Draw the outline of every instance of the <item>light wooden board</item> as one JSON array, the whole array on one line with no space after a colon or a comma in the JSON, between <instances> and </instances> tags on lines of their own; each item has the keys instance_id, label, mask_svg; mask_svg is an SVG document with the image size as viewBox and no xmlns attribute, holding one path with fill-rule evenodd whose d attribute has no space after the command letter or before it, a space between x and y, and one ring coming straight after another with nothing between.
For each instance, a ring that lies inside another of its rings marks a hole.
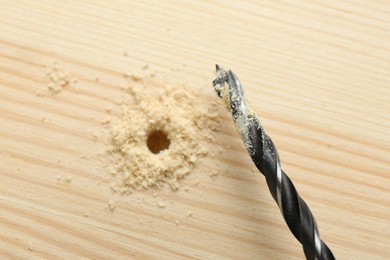
<instances>
[{"instance_id":1,"label":"light wooden board","mask_svg":"<svg viewBox=\"0 0 390 260\"><path fill-rule=\"evenodd\" d=\"M127 196L114 195L104 181L109 175L102 167L102 155L110 134L100 122L109 116L113 122L120 117L120 109L115 102L123 94L118 85L124 82L123 73L138 71L146 64L157 73L158 81L172 85L181 84L201 92L199 106L217 99L211 86L215 62L232 69L243 82L249 101L262 119L265 128L278 146L283 167L311 208L317 220L321 236L339 259L384 259L390 255L389 131L390 61L390 1L327 1L187 1L0 1L0 254L2 259L79 258L102 259L174 259L187 258L210 259L304 259L301 246L290 233L269 193L263 176L253 171L253 167L226 111L221 114L223 127L215 135L224 151L215 158L207 157L183 183L190 186L189 192L163 190L154 198L155 191L140 192ZM55 61L79 81L54 96L48 93L44 66L52 66ZM106 208L110 199L117 204L113 212ZM167 203L166 209L155 206L158 201ZM210 176L211 169L220 172L215 179ZM105 109L111 105L113 109L109 115ZM219 146L210 144L208 148L217 150ZM70 184L62 180L72 175ZM44 97L35 96L40 92L45 93Z\"/></svg>"}]
</instances>

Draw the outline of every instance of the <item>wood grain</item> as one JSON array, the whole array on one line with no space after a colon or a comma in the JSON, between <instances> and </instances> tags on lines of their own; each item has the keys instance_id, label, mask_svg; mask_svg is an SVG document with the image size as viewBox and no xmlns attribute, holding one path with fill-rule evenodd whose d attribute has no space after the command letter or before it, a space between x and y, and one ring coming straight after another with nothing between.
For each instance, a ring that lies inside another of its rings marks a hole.
<instances>
[{"instance_id":1,"label":"wood grain","mask_svg":"<svg viewBox=\"0 0 390 260\"><path fill-rule=\"evenodd\" d=\"M106 180L110 175L101 167L110 130L100 122L109 117L113 123L120 118L120 107L115 103L124 94L118 86L126 82L122 73L138 71L147 63L150 71L157 71L157 79L165 84L182 85L200 91L199 105L216 100L211 84L214 63L233 69L244 84L250 102L262 119L265 128L279 149L283 167L316 216L321 235L338 259L384 259L390 255L390 178L389 174L390 126L390 1L258 1L222 2L206 1L188 2L166 1L42 1L0 1L0 254L2 259L186 259L303 259L302 248L289 231L267 189L264 178L255 172L226 110L221 113L223 127L215 134L219 145L203 143L212 150L224 149L221 155L206 158L182 184L190 187L189 191L172 192L168 190L140 192L125 196L112 193ZM55 95L48 93L44 69L56 62L77 81ZM113 212L106 208L110 199L117 205ZM168 206L162 209L156 205L161 200ZM219 171L217 178L210 175L213 170ZM63 181L71 176L72 182Z\"/></svg>"}]
</instances>

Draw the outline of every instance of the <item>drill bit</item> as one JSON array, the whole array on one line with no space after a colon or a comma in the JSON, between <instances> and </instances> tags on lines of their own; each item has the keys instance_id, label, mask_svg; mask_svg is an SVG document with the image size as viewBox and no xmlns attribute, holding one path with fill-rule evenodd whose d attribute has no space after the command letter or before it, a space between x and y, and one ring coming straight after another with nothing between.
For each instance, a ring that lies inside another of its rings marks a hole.
<instances>
[{"instance_id":1,"label":"drill bit","mask_svg":"<svg viewBox=\"0 0 390 260\"><path fill-rule=\"evenodd\" d=\"M316 222L309 208L305 202L298 194L292 182L281 168L279 156L277 151L272 141L263 128L256 114L249 106L246 100L241 83L235 74L230 70L224 70L216 64L217 77L213 82L213 86L218 95L224 102L226 106L231 112L237 130L252 160L260 172L265 176L268 187L282 214L290 230L303 247L304 252L307 259L335 259L332 253L325 243L320 238Z\"/></svg>"}]
</instances>

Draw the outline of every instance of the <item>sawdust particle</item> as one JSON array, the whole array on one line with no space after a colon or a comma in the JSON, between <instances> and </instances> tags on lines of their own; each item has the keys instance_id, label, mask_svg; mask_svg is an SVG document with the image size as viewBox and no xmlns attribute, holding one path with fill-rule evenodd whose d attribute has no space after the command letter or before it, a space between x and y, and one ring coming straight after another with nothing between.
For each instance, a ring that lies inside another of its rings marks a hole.
<instances>
[{"instance_id":1,"label":"sawdust particle","mask_svg":"<svg viewBox=\"0 0 390 260\"><path fill-rule=\"evenodd\" d=\"M84 159L88 160L91 158L89 156L84 154L85 155L80 155L79 157L80 159Z\"/></svg>"},{"instance_id":2,"label":"sawdust particle","mask_svg":"<svg viewBox=\"0 0 390 260\"><path fill-rule=\"evenodd\" d=\"M157 202L157 206L160 208L165 208L166 206L166 204L162 202Z\"/></svg>"},{"instance_id":3,"label":"sawdust particle","mask_svg":"<svg viewBox=\"0 0 390 260\"><path fill-rule=\"evenodd\" d=\"M49 91L54 93L58 93L62 91L64 87L68 86L72 82L74 81L69 74L69 73L60 68L59 64L58 63L54 63L51 67L46 70L46 76L49 81L47 85Z\"/></svg>"},{"instance_id":4,"label":"sawdust particle","mask_svg":"<svg viewBox=\"0 0 390 260\"><path fill-rule=\"evenodd\" d=\"M68 175L65 179L64 181L67 183L68 183L72 182L73 178L71 175Z\"/></svg>"},{"instance_id":5,"label":"sawdust particle","mask_svg":"<svg viewBox=\"0 0 390 260\"><path fill-rule=\"evenodd\" d=\"M106 111L107 113L111 113L113 108L110 106L108 107L106 107Z\"/></svg>"},{"instance_id":6,"label":"sawdust particle","mask_svg":"<svg viewBox=\"0 0 390 260\"><path fill-rule=\"evenodd\" d=\"M102 120L101 123L103 125L108 125L110 123L110 119L108 118L106 118Z\"/></svg>"},{"instance_id":7,"label":"sawdust particle","mask_svg":"<svg viewBox=\"0 0 390 260\"><path fill-rule=\"evenodd\" d=\"M116 207L116 203L114 201L110 200L109 201L107 206L109 210L113 212L114 211Z\"/></svg>"},{"instance_id":8,"label":"sawdust particle","mask_svg":"<svg viewBox=\"0 0 390 260\"><path fill-rule=\"evenodd\" d=\"M137 74L133 73L132 75L131 73L131 78L136 81L138 81L142 79L143 78L142 75Z\"/></svg>"},{"instance_id":9,"label":"sawdust particle","mask_svg":"<svg viewBox=\"0 0 390 260\"><path fill-rule=\"evenodd\" d=\"M96 132L93 132L92 134L92 138L93 140L97 140L98 138L98 136Z\"/></svg>"},{"instance_id":10,"label":"sawdust particle","mask_svg":"<svg viewBox=\"0 0 390 260\"><path fill-rule=\"evenodd\" d=\"M214 178L218 177L218 172L215 170L211 170L210 178L211 177L212 179L216 179Z\"/></svg>"},{"instance_id":11,"label":"sawdust particle","mask_svg":"<svg viewBox=\"0 0 390 260\"><path fill-rule=\"evenodd\" d=\"M35 95L38 97L42 97L45 95L40 91L36 91Z\"/></svg>"}]
</instances>

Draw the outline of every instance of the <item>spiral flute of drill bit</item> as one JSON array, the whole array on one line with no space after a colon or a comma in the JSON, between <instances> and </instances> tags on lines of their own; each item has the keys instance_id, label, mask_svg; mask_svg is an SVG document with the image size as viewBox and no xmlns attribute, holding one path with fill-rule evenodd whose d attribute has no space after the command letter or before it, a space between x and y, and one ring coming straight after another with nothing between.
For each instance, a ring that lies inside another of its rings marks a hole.
<instances>
[{"instance_id":1,"label":"spiral flute of drill bit","mask_svg":"<svg viewBox=\"0 0 390 260\"><path fill-rule=\"evenodd\" d=\"M227 107L231 112L237 130L241 137L252 160L260 172L265 176L269 189L281 212L289 228L298 241L302 244L305 255L307 259L335 259L332 253L325 243L320 238L316 222L309 208L302 198L300 197L291 181L281 168L278 153L272 141L265 132L257 116L249 106L245 98L241 84L236 75L231 71L222 69L216 64L217 77L213 82L214 87L219 97L223 99Z\"/></svg>"}]
</instances>

